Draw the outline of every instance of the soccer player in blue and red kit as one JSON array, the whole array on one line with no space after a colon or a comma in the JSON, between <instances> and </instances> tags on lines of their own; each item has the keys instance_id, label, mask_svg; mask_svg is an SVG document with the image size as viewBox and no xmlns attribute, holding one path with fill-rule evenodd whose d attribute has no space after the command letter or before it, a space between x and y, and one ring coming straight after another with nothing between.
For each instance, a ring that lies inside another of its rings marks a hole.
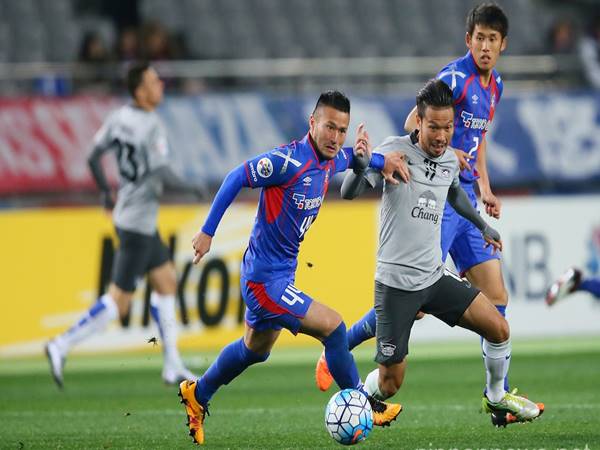
<instances>
[{"instance_id":1,"label":"soccer player in blue and red kit","mask_svg":"<svg viewBox=\"0 0 600 450\"><path fill-rule=\"evenodd\" d=\"M309 120L310 131L303 139L275 149L247 161L228 174L216 196L204 225L193 239L194 263L198 262L210 249L212 238L225 211L243 187L262 188L255 222L241 266L241 291L247 307L245 336L224 348L202 377L195 382L187 381L180 384L180 394L188 416L190 432L196 443L202 444L204 440L203 424L209 400L220 386L227 384L252 364L265 362L283 327L295 334L302 333L315 337L323 343L325 356L332 375L340 388L362 388L357 368L348 347L345 324L337 312L313 299L294 285L299 247L308 229L316 218L333 175L349 168L364 169L367 164L381 171L386 179L397 184L393 176L396 169L401 166L402 155L398 153L384 156L375 154L370 160L366 157L370 152L368 135L361 124L358 129L354 148L342 148L349 124L350 101L338 91L322 93ZM374 423L381 426L389 424L401 411L401 405L384 403L369 397L374 413Z\"/></svg>"},{"instance_id":2,"label":"soccer player in blue and red kit","mask_svg":"<svg viewBox=\"0 0 600 450\"><path fill-rule=\"evenodd\" d=\"M453 92L455 114L454 119L454 133L451 143L459 160L461 170L460 177L461 186L467 193L473 205L477 208L475 186L477 182L486 213L490 216L499 219L501 210L501 202L491 191L486 162L486 143L485 136L503 92L503 84L500 76L494 68L501 53L507 46L508 18L497 4L485 3L474 7L467 16L466 27L466 44L468 51L466 55L449 63L436 76L446 83ZM504 317L509 295L504 285L499 254L489 251L479 230L469 221L458 214L450 205L446 204L443 217L441 243L443 260L450 254L457 269L493 303ZM372 308L366 315L350 328L348 335L350 349L375 336L375 312ZM331 383L325 359L321 357L317 364L316 379L318 387L325 391ZM409 133L417 128L417 112L415 107L406 119L405 128ZM492 413L492 421L496 426L514 422L514 417L498 417ZM507 378L505 380L505 390L509 390Z\"/></svg>"}]
</instances>

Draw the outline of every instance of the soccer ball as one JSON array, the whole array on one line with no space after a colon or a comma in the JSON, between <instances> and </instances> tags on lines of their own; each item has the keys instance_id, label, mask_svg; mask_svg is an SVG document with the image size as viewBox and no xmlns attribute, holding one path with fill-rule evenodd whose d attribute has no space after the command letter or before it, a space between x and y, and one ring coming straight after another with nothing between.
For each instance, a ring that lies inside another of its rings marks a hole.
<instances>
[{"instance_id":1,"label":"soccer ball","mask_svg":"<svg viewBox=\"0 0 600 450\"><path fill-rule=\"evenodd\" d=\"M333 395L329 401L325 409L325 425L332 438L341 444L346 445L353 445L365 439L369 434L373 427L372 408L366 396L361 391L353 389L345 389Z\"/></svg>"}]
</instances>

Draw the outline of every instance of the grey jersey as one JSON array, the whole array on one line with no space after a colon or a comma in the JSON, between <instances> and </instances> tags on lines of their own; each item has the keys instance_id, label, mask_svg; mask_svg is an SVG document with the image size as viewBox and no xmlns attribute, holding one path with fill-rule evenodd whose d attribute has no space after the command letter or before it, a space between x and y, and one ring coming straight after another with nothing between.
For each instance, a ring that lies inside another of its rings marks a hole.
<instances>
[{"instance_id":1,"label":"grey jersey","mask_svg":"<svg viewBox=\"0 0 600 450\"><path fill-rule=\"evenodd\" d=\"M117 200L113 213L113 219L116 226L123 229L151 235L155 233L159 205L158 200L163 188L162 180L157 174L158 169L167 165L169 152L165 129L156 112L143 110L132 105L126 105L112 112L94 138L94 150L110 148L116 152L120 180Z\"/></svg>"},{"instance_id":2,"label":"grey jersey","mask_svg":"<svg viewBox=\"0 0 600 450\"><path fill-rule=\"evenodd\" d=\"M441 224L448 191L451 186L459 187L459 171L458 160L450 147L439 158L431 158L411 140L411 136L389 137L373 151L384 154L393 151L401 151L406 155L410 178L409 184L402 182L398 185L384 183L381 207L379 245L377 259L376 280L388 286L409 291L421 290L435 283L442 275L444 266L441 251ZM373 188L382 178L381 173L370 168L364 175Z\"/></svg>"}]
</instances>

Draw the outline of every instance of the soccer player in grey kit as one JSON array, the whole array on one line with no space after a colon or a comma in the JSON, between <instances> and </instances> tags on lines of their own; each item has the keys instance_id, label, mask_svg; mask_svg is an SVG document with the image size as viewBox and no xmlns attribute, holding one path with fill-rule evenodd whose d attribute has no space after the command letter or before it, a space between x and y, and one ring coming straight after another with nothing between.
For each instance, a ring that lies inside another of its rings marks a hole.
<instances>
[{"instance_id":1,"label":"soccer player in grey kit","mask_svg":"<svg viewBox=\"0 0 600 450\"><path fill-rule=\"evenodd\" d=\"M457 325L475 332L485 339L483 344L486 373L486 393L481 401L486 412L503 416L510 415L521 422L534 420L544 409L526 398L504 390L504 378L509 368L511 348L509 327L505 319L485 296L467 282L446 269L442 260L440 241L443 209L447 200L461 215L477 226L487 243L500 251L502 246L499 234L480 217L460 185L458 159L453 151L446 151L452 137L454 117L453 97L450 89L442 80L431 80L416 94L418 131L404 137L390 136L376 149L379 154L397 150L404 153L408 171L403 177L405 182L398 185L384 183L381 210L381 221L375 280L375 299L377 352L375 360L380 365L366 377L365 388L370 394L381 400L391 397L399 390L404 378L410 331L419 311L433 315L451 326ZM348 173L342 186L342 196L347 199L355 198L368 187L374 188L382 176L371 169L361 173Z\"/></svg>"},{"instance_id":2,"label":"soccer player in grey kit","mask_svg":"<svg viewBox=\"0 0 600 450\"><path fill-rule=\"evenodd\" d=\"M185 368L176 346L177 336L177 324L175 313L176 273L167 248L161 240L157 231L158 198L164 188L191 193L204 197L203 185L184 182L169 166L170 151L167 141L166 131L155 110L163 99L163 84L155 70L146 63L138 63L130 68L127 77L127 85L133 101L111 113L95 136L89 163L94 179L101 191L104 208L113 210L113 220L120 242L113 266L112 279L107 292L69 329L47 343L46 350L52 375L60 388L63 384L63 368L67 354L74 345L92 335L102 332L111 321L127 314L138 280L147 273L153 290L151 297L151 314L158 325L162 340L164 359L162 378L169 385L188 379L197 379L195 375ZM108 151L116 152L120 183L115 206L110 186L106 180L101 164L101 156Z\"/></svg>"}]
</instances>

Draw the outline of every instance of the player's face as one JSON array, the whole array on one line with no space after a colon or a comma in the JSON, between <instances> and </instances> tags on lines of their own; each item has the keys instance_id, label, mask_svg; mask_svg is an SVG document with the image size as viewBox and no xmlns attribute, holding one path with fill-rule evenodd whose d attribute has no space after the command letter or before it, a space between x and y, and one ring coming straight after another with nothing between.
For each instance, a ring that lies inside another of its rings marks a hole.
<instances>
[{"instance_id":1,"label":"player's face","mask_svg":"<svg viewBox=\"0 0 600 450\"><path fill-rule=\"evenodd\" d=\"M501 53L506 47L507 38L502 38L500 32L488 27L480 25L475 25L472 35L468 33L466 35L466 44L472 54L478 68L483 72L488 72L492 70L496 64Z\"/></svg>"},{"instance_id":2,"label":"player's face","mask_svg":"<svg viewBox=\"0 0 600 450\"><path fill-rule=\"evenodd\" d=\"M139 93L151 107L155 107L159 105L162 100L164 86L162 81L159 77L157 73L153 68L150 68L144 72L141 85L140 86Z\"/></svg>"},{"instance_id":3,"label":"player's face","mask_svg":"<svg viewBox=\"0 0 600 450\"><path fill-rule=\"evenodd\" d=\"M338 110L329 106L320 106L309 119L310 133L320 155L325 159L333 159L341 149L346 137L350 118L349 114Z\"/></svg>"},{"instance_id":4,"label":"player's face","mask_svg":"<svg viewBox=\"0 0 600 450\"><path fill-rule=\"evenodd\" d=\"M423 119L417 113L417 126L419 130L419 146L431 157L436 158L442 155L451 141L454 128L454 111L452 107L442 108L426 107Z\"/></svg>"}]
</instances>

